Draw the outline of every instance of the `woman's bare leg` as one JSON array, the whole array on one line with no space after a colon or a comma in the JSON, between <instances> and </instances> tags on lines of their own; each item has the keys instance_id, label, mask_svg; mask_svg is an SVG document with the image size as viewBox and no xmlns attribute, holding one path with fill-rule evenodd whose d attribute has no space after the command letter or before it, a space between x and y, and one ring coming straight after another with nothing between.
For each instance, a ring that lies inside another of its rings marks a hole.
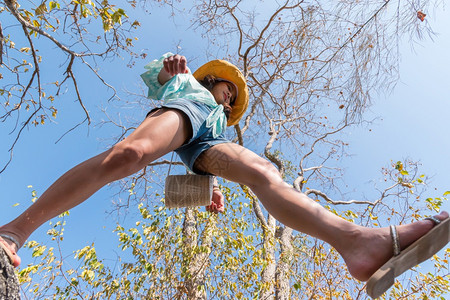
<instances>
[{"instance_id":1,"label":"woman's bare leg","mask_svg":"<svg viewBox=\"0 0 450 300\"><path fill-rule=\"evenodd\" d=\"M318 238L328 243L336 249L343 257L351 274L357 279L365 281L393 255L392 244L389 228L366 228L347 221L330 212L304 194L300 193L284 182L275 167L269 162L247 149L235 144L228 143L216 145L202 154L196 162L195 168L205 171L232 181L247 185L257 196L269 213L282 223L296 230ZM406 247L431 229L433 225L432 221L425 220L397 227L402 249ZM449 216L445 212L435 217L442 220Z\"/></svg>"},{"instance_id":2,"label":"woman's bare leg","mask_svg":"<svg viewBox=\"0 0 450 300\"><path fill-rule=\"evenodd\" d=\"M80 204L102 187L113 181L130 175L145 167L148 163L181 146L191 135L191 127L185 115L177 110L161 109L148 116L137 129L125 139L110 149L74 167L62 176L45 191L40 198L16 219L0 228L0 233L9 235L16 239L21 246L32 232L45 222L54 217ZM12 243L13 249L18 250Z\"/></svg>"}]
</instances>

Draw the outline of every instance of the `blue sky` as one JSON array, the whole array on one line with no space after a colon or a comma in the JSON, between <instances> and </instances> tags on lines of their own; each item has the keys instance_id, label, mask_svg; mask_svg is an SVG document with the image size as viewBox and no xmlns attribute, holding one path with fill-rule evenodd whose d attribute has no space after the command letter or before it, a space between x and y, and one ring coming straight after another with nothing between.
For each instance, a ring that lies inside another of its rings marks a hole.
<instances>
[{"instance_id":1,"label":"blue sky","mask_svg":"<svg viewBox=\"0 0 450 300\"><path fill-rule=\"evenodd\" d=\"M374 99L374 104L367 116L380 118L368 128L354 128L348 136L352 157L343 161L343 165L347 170L345 181L355 189L354 197L358 197L361 191L365 191L372 186L369 182L375 178L381 178L380 169L391 161L407 158L422 161L422 172L433 177L429 185L429 197L439 197L450 188L448 151L450 144L448 136L450 104L449 72L450 60L447 53L450 46L450 15L448 11L428 13L427 19L438 34L433 41L428 40L415 46L414 50L406 43L401 46L400 80L392 94L382 95ZM31 191L36 190L39 195L57 178L76 164L104 150L107 142L101 141L118 134L117 129L82 126L55 144L59 137L77 123L72 114L81 110L70 96L56 101L66 101L66 109L60 112L56 123L26 131L16 149L14 159L7 171L0 175L0 202L2 206L0 218L4 224L26 208L31 200ZM69 256L75 250L94 241L103 258L116 259L116 236L112 231L115 226L114 218L104 212L110 209L112 193L108 188L104 188L80 206L72 210L65 233L64 253ZM137 47L146 48L145 52L157 56L169 50L174 52L178 44L182 45L181 52L194 53L203 41L197 36L186 38L185 29L180 24L185 20L175 20L176 24L168 22L164 31L151 30L145 38L137 43ZM117 89L137 89L140 73L144 70L138 65L131 69L120 67L119 63L113 63L103 70L111 80L120 77ZM80 80L82 94L101 107L107 105L105 92L100 83L88 76ZM147 28L155 28L160 21L155 10L151 17L142 22L141 33ZM0 133L4 141L0 147L1 159L5 159L10 137L3 129ZM45 241L46 225L30 237L39 241ZM32 261L30 253L22 251L23 266ZM93 112L94 118L102 118L101 114ZM448 202L444 208L450 210Z\"/></svg>"},{"instance_id":2,"label":"blue sky","mask_svg":"<svg viewBox=\"0 0 450 300\"><path fill-rule=\"evenodd\" d=\"M400 80L392 93L375 99L374 104L368 116L379 117L373 127L353 129L349 140L351 151L354 155L349 162L348 178L353 178L357 186L379 176L380 166L386 165L391 160L401 160L407 158L422 162L421 172L432 177L429 186L430 197L440 197L445 191L450 190L449 178L450 162L448 158L448 150L450 146L449 132L450 94L449 76L450 58L447 53L450 46L450 15L448 11L439 11L436 16L430 16L428 20L438 34L435 38L414 46L414 50L410 45L405 44L401 46L402 58L400 65ZM447 202L445 209L449 210L450 206ZM360 166L364 166L362 173Z\"/></svg>"}]
</instances>

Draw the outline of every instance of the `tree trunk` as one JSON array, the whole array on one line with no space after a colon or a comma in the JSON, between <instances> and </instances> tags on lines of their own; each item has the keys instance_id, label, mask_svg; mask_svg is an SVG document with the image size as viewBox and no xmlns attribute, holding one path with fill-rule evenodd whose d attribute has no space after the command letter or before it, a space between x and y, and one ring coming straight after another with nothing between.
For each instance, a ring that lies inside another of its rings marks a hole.
<instances>
[{"instance_id":1,"label":"tree trunk","mask_svg":"<svg viewBox=\"0 0 450 300\"><path fill-rule=\"evenodd\" d=\"M16 300L20 300L19 285L14 269L8 257L4 251L0 249L0 299Z\"/></svg>"},{"instance_id":2,"label":"tree trunk","mask_svg":"<svg viewBox=\"0 0 450 300\"><path fill-rule=\"evenodd\" d=\"M185 246L184 252L186 273L185 274L185 286L187 295L187 299L207 300L206 291L204 287L205 283L205 272L209 264L209 257L212 240L211 228L213 227L213 223L216 222L214 218L209 218L201 237L201 248L199 248L198 241L198 233L196 217L195 218L196 210L192 208L187 208L186 210L183 231L185 240L184 244Z\"/></svg>"},{"instance_id":3,"label":"tree trunk","mask_svg":"<svg viewBox=\"0 0 450 300\"><path fill-rule=\"evenodd\" d=\"M274 292L273 285L275 282L275 275L276 265L275 256L276 244L275 235L276 221L274 217L269 214L267 224L268 228L264 229L264 245L265 255L264 259L267 263L266 267L262 270L261 279L263 284L263 288L260 295L260 300L272 299Z\"/></svg>"},{"instance_id":4,"label":"tree trunk","mask_svg":"<svg viewBox=\"0 0 450 300\"><path fill-rule=\"evenodd\" d=\"M291 243L292 235L293 230L289 227L285 227L280 230L280 236L278 237L280 242L281 248L280 258L277 267L275 276L276 280L276 300L285 300L290 299L290 285L289 280L290 276L289 271L291 266L292 250L293 248Z\"/></svg>"}]
</instances>

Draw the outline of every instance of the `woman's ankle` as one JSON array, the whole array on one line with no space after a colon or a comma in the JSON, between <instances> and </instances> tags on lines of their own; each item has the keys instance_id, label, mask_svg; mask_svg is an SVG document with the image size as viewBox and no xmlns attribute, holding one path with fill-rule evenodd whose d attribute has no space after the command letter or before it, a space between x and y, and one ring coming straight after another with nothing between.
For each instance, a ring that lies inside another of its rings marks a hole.
<instances>
[{"instance_id":1,"label":"woman's ankle","mask_svg":"<svg viewBox=\"0 0 450 300\"><path fill-rule=\"evenodd\" d=\"M0 227L0 237L1 237L10 245L13 250L17 252L23 245L24 244L24 240L21 239L20 235L13 231L3 227Z\"/></svg>"}]
</instances>

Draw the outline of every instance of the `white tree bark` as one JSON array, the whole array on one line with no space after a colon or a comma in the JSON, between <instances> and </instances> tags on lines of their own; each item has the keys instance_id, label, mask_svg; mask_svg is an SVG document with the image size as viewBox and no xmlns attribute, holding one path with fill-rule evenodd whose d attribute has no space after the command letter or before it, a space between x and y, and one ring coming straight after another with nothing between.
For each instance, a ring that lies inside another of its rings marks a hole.
<instances>
[{"instance_id":1,"label":"white tree bark","mask_svg":"<svg viewBox=\"0 0 450 300\"><path fill-rule=\"evenodd\" d=\"M196 210L192 208L186 208L185 219L183 229L185 240L185 265L187 270L185 276L185 286L188 300L189 299L207 300L206 291L204 287L205 283L205 272L209 264L209 257L212 240L212 236L211 232L212 222L216 222L214 218L210 218L200 238L202 248L206 251L197 251L198 247L199 233L197 227L197 223L195 215L196 214Z\"/></svg>"},{"instance_id":2,"label":"white tree bark","mask_svg":"<svg viewBox=\"0 0 450 300\"><path fill-rule=\"evenodd\" d=\"M19 284L16 275L8 257L4 251L0 249L0 299L16 300L20 300Z\"/></svg>"}]
</instances>

